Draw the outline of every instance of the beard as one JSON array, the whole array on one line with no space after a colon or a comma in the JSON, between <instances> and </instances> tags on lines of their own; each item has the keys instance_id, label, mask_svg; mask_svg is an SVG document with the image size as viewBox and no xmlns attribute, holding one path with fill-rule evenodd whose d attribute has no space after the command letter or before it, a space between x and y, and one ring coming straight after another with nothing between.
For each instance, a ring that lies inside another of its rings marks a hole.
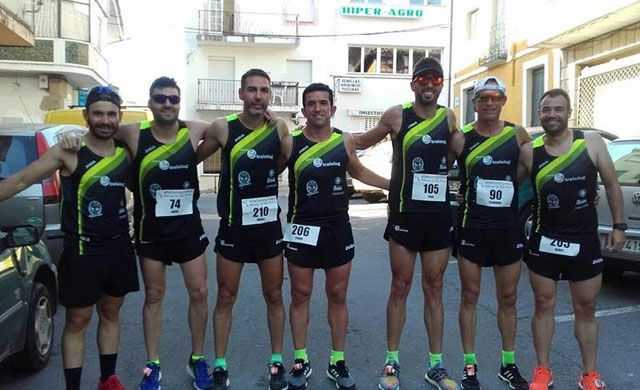
<instances>
[{"instance_id":1,"label":"beard","mask_svg":"<svg viewBox=\"0 0 640 390\"><path fill-rule=\"evenodd\" d=\"M551 135L555 135L559 134L563 131L568 127L568 119L566 118L556 120L547 120L541 121L541 125L545 132Z\"/></svg>"},{"instance_id":2,"label":"beard","mask_svg":"<svg viewBox=\"0 0 640 390\"><path fill-rule=\"evenodd\" d=\"M96 125L92 122L88 122L89 131L92 135L98 139L102 140L106 140L111 139L118 129L119 128L117 125L113 126L107 125Z\"/></svg>"}]
</instances>

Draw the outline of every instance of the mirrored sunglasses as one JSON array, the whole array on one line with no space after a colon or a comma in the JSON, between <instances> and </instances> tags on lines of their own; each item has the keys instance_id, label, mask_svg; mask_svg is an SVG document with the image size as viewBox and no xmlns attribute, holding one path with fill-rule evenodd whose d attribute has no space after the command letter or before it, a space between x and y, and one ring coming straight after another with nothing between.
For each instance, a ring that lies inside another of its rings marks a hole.
<instances>
[{"instance_id":1,"label":"mirrored sunglasses","mask_svg":"<svg viewBox=\"0 0 640 390\"><path fill-rule=\"evenodd\" d=\"M164 104L168 100L173 105L179 104L181 99L179 95L171 95L157 94L153 94L151 98L153 102L157 103L158 104Z\"/></svg>"}]
</instances>

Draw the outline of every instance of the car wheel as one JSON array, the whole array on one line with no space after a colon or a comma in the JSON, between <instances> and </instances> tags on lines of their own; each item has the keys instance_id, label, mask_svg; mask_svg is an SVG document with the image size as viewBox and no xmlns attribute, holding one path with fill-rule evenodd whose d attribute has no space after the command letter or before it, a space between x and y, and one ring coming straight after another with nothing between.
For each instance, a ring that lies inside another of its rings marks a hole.
<instances>
[{"instance_id":1,"label":"car wheel","mask_svg":"<svg viewBox=\"0 0 640 390\"><path fill-rule=\"evenodd\" d=\"M50 290L43 284L35 281L33 288L29 305L25 343L23 350L15 354L12 358L12 366L21 371L36 371L42 369L46 364L50 358L52 346L54 325L53 320L53 309Z\"/></svg>"},{"instance_id":2,"label":"car wheel","mask_svg":"<svg viewBox=\"0 0 640 390\"><path fill-rule=\"evenodd\" d=\"M384 196L383 194L377 193L361 193L362 198L366 200L367 202L372 203L376 203L380 201Z\"/></svg>"},{"instance_id":3,"label":"car wheel","mask_svg":"<svg viewBox=\"0 0 640 390\"><path fill-rule=\"evenodd\" d=\"M530 203L524 205L520 211L518 220L526 241L528 241L531 235L533 219L532 209L532 205Z\"/></svg>"}]
</instances>

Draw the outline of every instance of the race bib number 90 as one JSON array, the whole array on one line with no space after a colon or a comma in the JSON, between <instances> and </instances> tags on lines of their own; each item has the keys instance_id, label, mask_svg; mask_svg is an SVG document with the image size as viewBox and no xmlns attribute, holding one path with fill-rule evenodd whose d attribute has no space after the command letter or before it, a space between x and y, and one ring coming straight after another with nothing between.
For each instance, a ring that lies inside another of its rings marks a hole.
<instances>
[{"instance_id":1,"label":"race bib number 90","mask_svg":"<svg viewBox=\"0 0 640 390\"><path fill-rule=\"evenodd\" d=\"M445 201L447 193L447 175L427 174L414 174L412 190L412 200L416 200L436 202L441 202Z\"/></svg>"},{"instance_id":2,"label":"race bib number 90","mask_svg":"<svg viewBox=\"0 0 640 390\"><path fill-rule=\"evenodd\" d=\"M510 207L514 194L514 189L512 181L500 180L485 180L478 177L476 189L476 204L489 207Z\"/></svg>"},{"instance_id":3,"label":"race bib number 90","mask_svg":"<svg viewBox=\"0 0 640 390\"><path fill-rule=\"evenodd\" d=\"M319 237L320 227L307 225L296 224L288 223L285 229L284 241L296 243L300 243L312 246L316 246Z\"/></svg>"},{"instance_id":4,"label":"race bib number 90","mask_svg":"<svg viewBox=\"0 0 640 390\"><path fill-rule=\"evenodd\" d=\"M156 217L165 217L187 215L191 215L193 212L193 199L194 189L185 189L181 190L160 190L156 191L156 205L155 209Z\"/></svg>"},{"instance_id":5,"label":"race bib number 90","mask_svg":"<svg viewBox=\"0 0 640 390\"><path fill-rule=\"evenodd\" d=\"M278 212L278 205L276 196L269 196L258 198L242 199L242 225L253 225L266 223L276 221Z\"/></svg>"},{"instance_id":6,"label":"race bib number 90","mask_svg":"<svg viewBox=\"0 0 640 390\"><path fill-rule=\"evenodd\" d=\"M539 250L542 252L565 256L573 257L577 256L580 251L580 244L571 242L554 239L544 236L541 237Z\"/></svg>"}]
</instances>

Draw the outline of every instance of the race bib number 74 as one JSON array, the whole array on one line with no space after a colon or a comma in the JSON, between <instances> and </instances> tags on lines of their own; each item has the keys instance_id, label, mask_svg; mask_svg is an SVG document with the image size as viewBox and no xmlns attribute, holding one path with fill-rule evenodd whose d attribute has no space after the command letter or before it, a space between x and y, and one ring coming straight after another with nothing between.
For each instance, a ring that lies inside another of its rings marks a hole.
<instances>
[{"instance_id":1,"label":"race bib number 74","mask_svg":"<svg viewBox=\"0 0 640 390\"><path fill-rule=\"evenodd\" d=\"M185 215L189 215L193 213L193 201L194 189L185 189L183 190L160 190L156 191L156 205L155 209L156 213L156 217L164 217Z\"/></svg>"}]
</instances>

